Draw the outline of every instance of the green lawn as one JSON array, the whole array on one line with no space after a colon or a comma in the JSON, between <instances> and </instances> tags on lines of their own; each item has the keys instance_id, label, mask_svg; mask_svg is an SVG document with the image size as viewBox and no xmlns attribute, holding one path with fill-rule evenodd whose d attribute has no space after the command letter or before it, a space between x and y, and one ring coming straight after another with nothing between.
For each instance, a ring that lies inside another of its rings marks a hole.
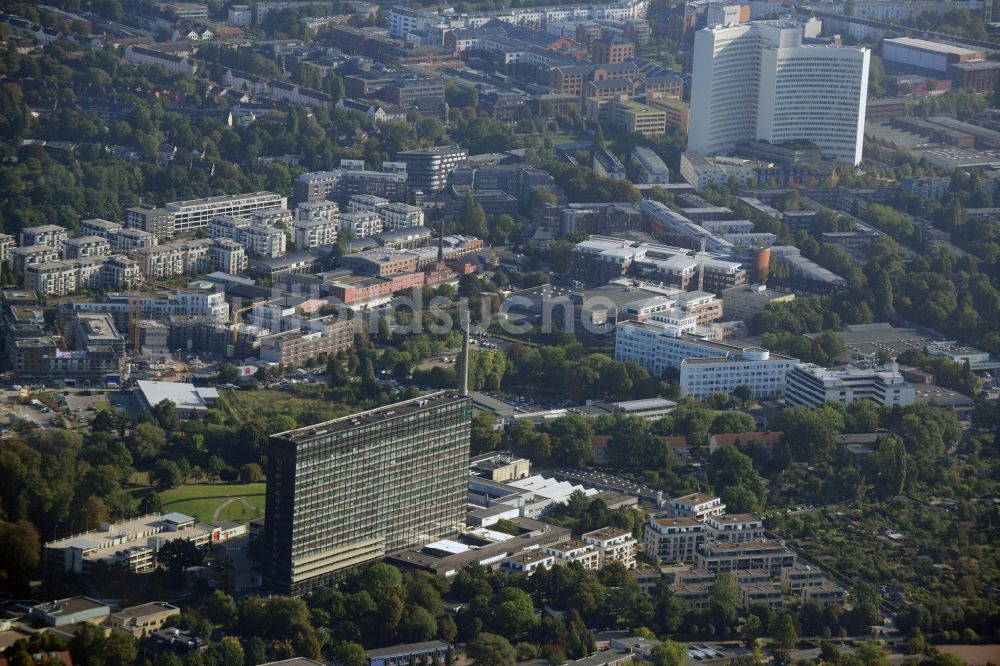
<instances>
[{"instance_id":1,"label":"green lawn","mask_svg":"<svg viewBox=\"0 0 1000 666\"><path fill-rule=\"evenodd\" d=\"M230 498L242 498L247 502L236 499L220 512L218 520L250 520L264 515L265 483L252 484L209 484L187 485L160 492L164 512L178 512L195 517L202 522L213 522L213 512Z\"/></svg>"}]
</instances>

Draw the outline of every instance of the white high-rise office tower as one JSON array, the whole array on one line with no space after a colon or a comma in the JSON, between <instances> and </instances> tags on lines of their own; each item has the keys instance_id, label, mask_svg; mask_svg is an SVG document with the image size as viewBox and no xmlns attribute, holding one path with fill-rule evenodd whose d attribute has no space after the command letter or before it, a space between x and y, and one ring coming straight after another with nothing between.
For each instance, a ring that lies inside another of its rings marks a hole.
<instances>
[{"instance_id":1,"label":"white high-rise office tower","mask_svg":"<svg viewBox=\"0 0 1000 666\"><path fill-rule=\"evenodd\" d=\"M869 71L870 51L863 47L841 47L821 45L802 45L802 28L785 22L761 22L747 24L709 27L698 32L695 37L688 150L707 155L726 153L744 141L763 140L775 144L805 140L818 146L823 156L844 163L857 164L861 159Z\"/></svg>"}]
</instances>

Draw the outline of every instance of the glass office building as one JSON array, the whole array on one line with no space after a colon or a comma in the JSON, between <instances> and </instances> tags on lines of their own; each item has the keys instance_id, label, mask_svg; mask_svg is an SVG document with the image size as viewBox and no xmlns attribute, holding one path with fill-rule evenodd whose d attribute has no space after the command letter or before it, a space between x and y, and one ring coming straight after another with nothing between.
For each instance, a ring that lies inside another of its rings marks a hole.
<instances>
[{"instance_id":1,"label":"glass office building","mask_svg":"<svg viewBox=\"0 0 1000 666\"><path fill-rule=\"evenodd\" d=\"M441 392L271 436L268 451L267 501L261 551L265 586L285 594L305 594L338 578L344 571L395 550L428 543L463 527L467 494L471 409L471 400L451 392Z\"/></svg>"}]
</instances>

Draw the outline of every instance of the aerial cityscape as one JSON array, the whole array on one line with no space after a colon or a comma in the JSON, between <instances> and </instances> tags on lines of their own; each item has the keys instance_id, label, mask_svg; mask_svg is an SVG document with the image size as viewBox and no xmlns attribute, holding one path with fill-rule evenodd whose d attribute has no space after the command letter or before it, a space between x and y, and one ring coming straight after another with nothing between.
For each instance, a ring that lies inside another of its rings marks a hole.
<instances>
[{"instance_id":1,"label":"aerial cityscape","mask_svg":"<svg viewBox=\"0 0 1000 666\"><path fill-rule=\"evenodd\" d=\"M464 0L453 5L399 0L3 0L0 16L0 666L947 666L1000 664L1000 0Z\"/></svg>"}]
</instances>

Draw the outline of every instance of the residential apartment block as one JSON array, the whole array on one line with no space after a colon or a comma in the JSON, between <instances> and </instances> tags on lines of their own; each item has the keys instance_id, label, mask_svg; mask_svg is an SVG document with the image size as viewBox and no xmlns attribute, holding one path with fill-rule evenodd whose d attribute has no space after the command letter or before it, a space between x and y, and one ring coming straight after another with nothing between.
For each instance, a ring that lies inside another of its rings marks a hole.
<instances>
[{"instance_id":1,"label":"residential apartment block","mask_svg":"<svg viewBox=\"0 0 1000 666\"><path fill-rule=\"evenodd\" d=\"M621 529L610 527L607 527L585 533L580 537L584 543L595 546L601 555L600 566L602 567L609 562L616 561L621 562L626 568L633 569L637 565L635 560L637 543L632 534Z\"/></svg>"},{"instance_id":2,"label":"residential apartment block","mask_svg":"<svg viewBox=\"0 0 1000 666\"><path fill-rule=\"evenodd\" d=\"M287 198L271 192L255 192L253 193L213 197L168 203L165 208L173 217L173 234L178 234L208 226L209 221L217 217L249 218L253 212L270 208L287 208Z\"/></svg>"},{"instance_id":3,"label":"residential apartment block","mask_svg":"<svg viewBox=\"0 0 1000 666\"><path fill-rule=\"evenodd\" d=\"M130 229L140 230L151 234L157 238L171 238L174 234L173 213L166 209L141 206L137 207L127 208L125 212L125 226Z\"/></svg>"},{"instance_id":4,"label":"residential apartment block","mask_svg":"<svg viewBox=\"0 0 1000 666\"><path fill-rule=\"evenodd\" d=\"M192 57L184 57L168 53L164 53L138 45L128 45L125 50L125 60L131 63L139 65L151 65L160 66L172 73L193 75L197 72L198 66L196 60Z\"/></svg>"},{"instance_id":5,"label":"residential apartment block","mask_svg":"<svg viewBox=\"0 0 1000 666\"><path fill-rule=\"evenodd\" d=\"M702 546L696 554L695 563L696 568L706 570L716 574L753 570L762 570L768 572L772 577L779 576L782 568L795 566L797 562L796 554L781 542L772 539L740 543L710 543Z\"/></svg>"},{"instance_id":6,"label":"residential apartment block","mask_svg":"<svg viewBox=\"0 0 1000 666\"><path fill-rule=\"evenodd\" d=\"M61 251L55 247L47 245L33 245L26 247L14 247L10 249L9 255L15 275L23 275L26 271L27 267L31 265L58 261L61 255Z\"/></svg>"},{"instance_id":7,"label":"residential apartment block","mask_svg":"<svg viewBox=\"0 0 1000 666\"><path fill-rule=\"evenodd\" d=\"M63 243L63 258L67 260L106 256L111 254L111 243L106 239L99 236L82 236L74 238L66 239Z\"/></svg>"},{"instance_id":8,"label":"residential apartment block","mask_svg":"<svg viewBox=\"0 0 1000 666\"><path fill-rule=\"evenodd\" d=\"M693 562L698 547L707 542L709 537L707 528L703 523L692 517L652 518L644 527L644 551L649 558L658 558L663 562Z\"/></svg>"},{"instance_id":9,"label":"residential apartment block","mask_svg":"<svg viewBox=\"0 0 1000 666\"><path fill-rule=\"evenodd\" d=\"M293 198L297 203L331 200L342 202L354 194L369 194L395 201L405 200L408 192L406 166L395 162L387 162L382 165L382 171L365 170L362 163L360 168L350 164L351 160L341 160L341 168L329 171L311 172L300 175L293 183Z\"/></svg>"},{"instance_id":10,"label":"residential apartment block","mask_svg":"<svg viewBox=\"0 0 1000 666\"><path fill-rule=\"evenodd\" d=\"M304 367L305 363L322 355L329 357L352 347L354 340L354 322L350 320L336 320L333 316L315 320L304 320L298 330L290 330L272 334L260 339L260 358L264 361L284 364L286 366Z\"/></svg>"},{"instance_id":11,"label":"residential apartment block","mask_svg":"<svg viewBox=\"0 0 1000 666\"><path fill-rule=\"evenodd\" d=\"M16 242L14 236L6 234L0 234L0 265L5 264L12 260L11 252L16 246Z\"/></svg>"},{"instance_id":12,"label":"residential apartment block","mask_svg":"<svg viewBox=\"0 0 1000 666\"><path fill-rule=\"evenodd\" d=\"M122 229L122 225L114 222L98 218L80 220L79 229L80 236L98 236L110 240L113 234Z\"/></svg>"},{"instance_id":13,"label":"residential apartment block","mask_svg":"<svg viewBox=\"0 0 1000 666\"><path fill-rule=\"evenodd\" d=\"M141 276L139 267L134 261L123 255L99 256L31 264L27 266L23 277L25 289L29 289L41 295L52 296L67 296L84 290L115 289L127 289L137 284Z\"/></svg>"},{"instance_id":14,"label":"residential apartment block","mask_svg":"<svg viewBox=\"0 0 1000 666\"><path fill-rule=\"evenodd\" d=\"M51 224L25 228L21 230L19 245L22 247L37 245L47 245L61 251L63 244L68 237L68 231L63 227Z\"/></svg>"},{"instance_id":15,"label":"residential apartment block","mask_svg":"<svg viewBox=\"0 0 1000 666\"><path fill-rule=\"evenodd\" d=\"M336 243L340 226L339 214L331 219L318 218L298 219L292 224L293 244L300 250L315 247L332 245Z\"/></svg>"}]
</instances>

